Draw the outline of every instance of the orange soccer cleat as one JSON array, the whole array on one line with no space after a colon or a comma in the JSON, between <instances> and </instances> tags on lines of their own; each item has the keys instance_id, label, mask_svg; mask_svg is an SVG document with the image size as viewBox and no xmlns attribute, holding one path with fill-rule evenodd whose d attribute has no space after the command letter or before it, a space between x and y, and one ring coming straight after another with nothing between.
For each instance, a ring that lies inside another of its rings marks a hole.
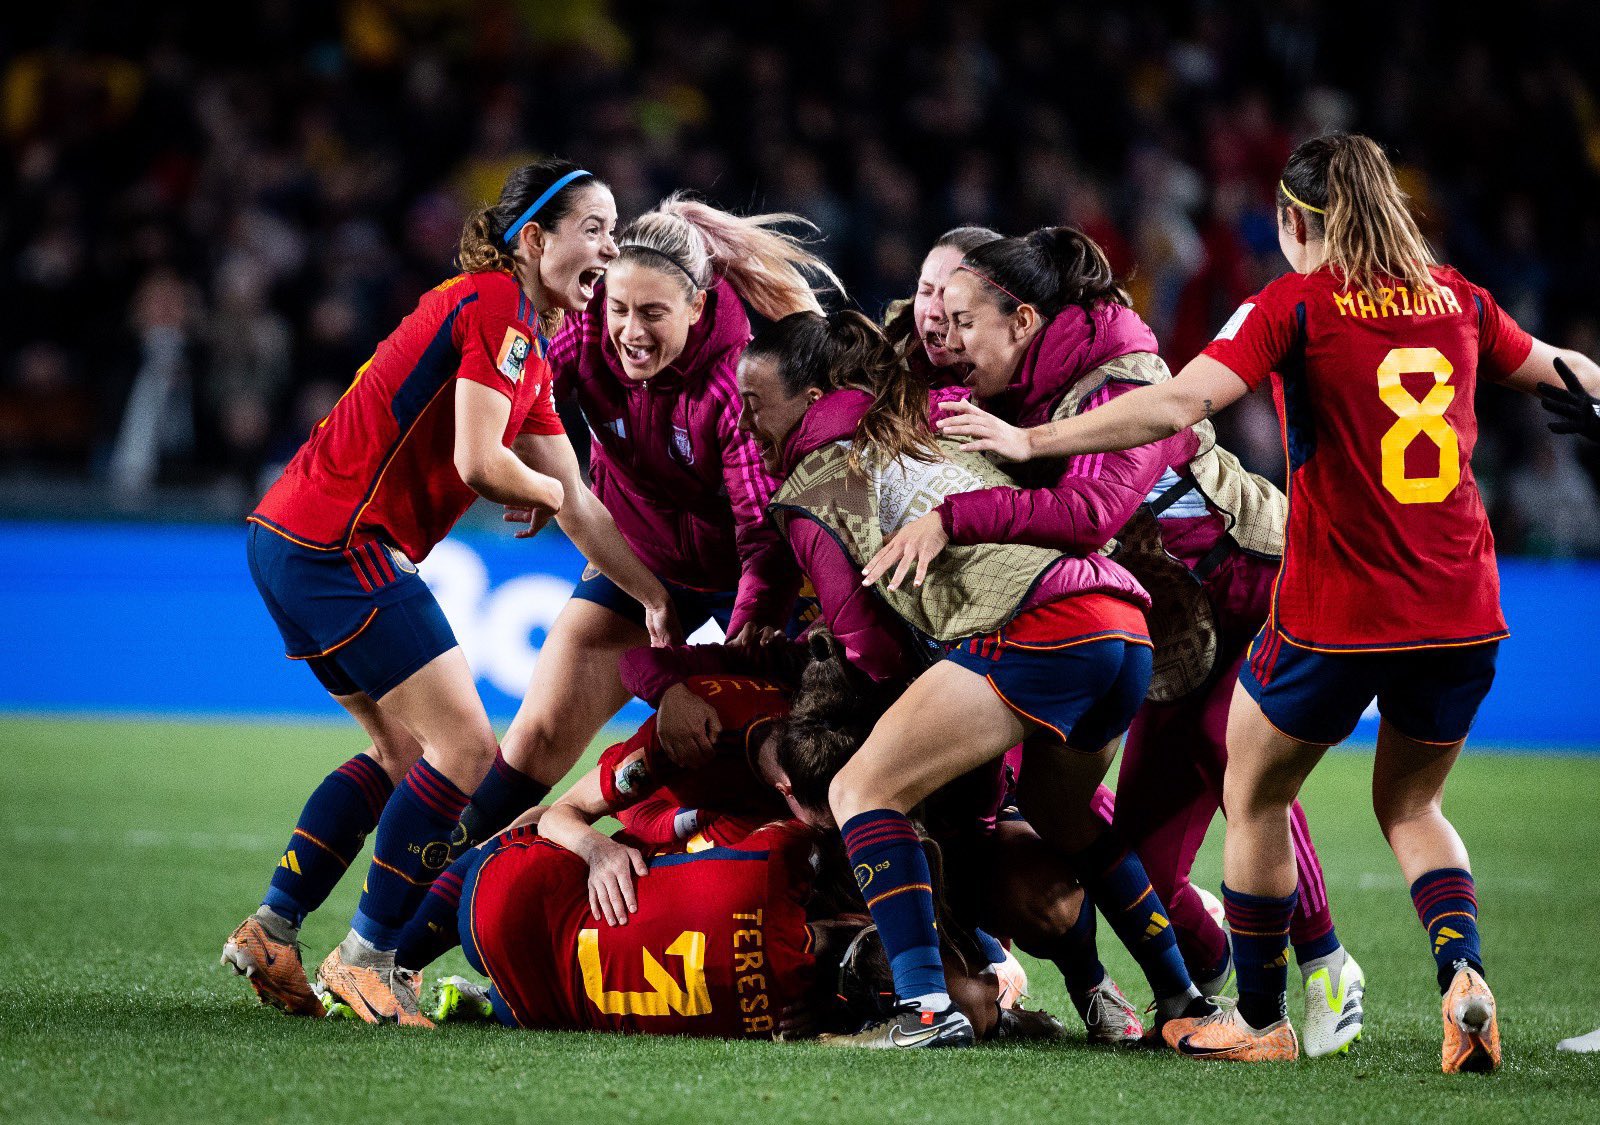
<instances>
[{"instance_id":1,"label":"orange soccer cleat","mask_svg":"<svg viewBox=\"0 0 1600 1125\"><path fill-rule=\"evenodd\" d=\"M420 1012L417 993L420 975L394 966L392 953L363 957L358 953L347 953L346 945L354 941L352 937L332 951L319 968L316 979L325 993L346 1006L363 1021L374 1024L395 1023L403 1027L433 1028L434 1024Z\"/></svg>"},{"instance_id":2,"label":"orange soccer cleat","mask_svg":"<svg viewBox=\"0 0 1600 1125\"><path fill-rule=\"evenodd\" d=\"M275 935L258 913L243 921L229 937L222 952L221 961L246 978L262 1003L276 1007L292 1015L321 1018L323 1007L311 989L292 928Z\"/></svg>"},{"instance_id":3,"label":"orange soccer cleat","mask_svg":"<svg viewBox=\"0 0 1600 1125\"><path fill-rule=\"evenodd\" d=\"M1502 1057L1495 999L1481 975L1469 968L1463 967L1457 971L1442 1001L1444 1036L1442 1055L1442 1070L1447 1074L1468 1072L1487 1073L1500 1068Z\"/></svg>"},{"instance_id":4,"label":"orange soccer cleat","mask_svg":"<svg viewBox=\"0 0 1600 1125\"><path fill-rule=\"evenodd\" d=\"M1296 1060L1299 1055L1298 1038L1287 1019L1282 1019L1262 1030L1251 1027L1232 1004L1228 1004L1201 1019L1176 1019L1165 1024L1162 1033L1166 1043L1181 1054L1192 1058L1240 1062L1287 1062Z\"/></svg>"}]
</instances>

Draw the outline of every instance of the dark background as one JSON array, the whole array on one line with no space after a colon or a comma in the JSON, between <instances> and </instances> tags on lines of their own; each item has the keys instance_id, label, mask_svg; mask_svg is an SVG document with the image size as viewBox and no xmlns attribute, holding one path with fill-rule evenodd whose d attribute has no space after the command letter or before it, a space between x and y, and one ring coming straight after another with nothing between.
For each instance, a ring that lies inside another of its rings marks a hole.
<instances>
[{"instance_id":1,"label":"dark background","mask_svg":"<svg viewBox=\"0 0 1600 1125\"><path fill-rule=\"evenodd\" d=\"M1026 3L804 0L767 9L743 2L368 0L104 6L71 0L7 14L0 42L0 247L0 513L238 517L424 288L446 276L465 210L494 197L508 169L547 151L577 159L612 184L624 220L680 187L729 207L795 210L821 227L823 251L869 314L912 289L922 253L943 228L976 221L1012 234L1065 220L1102 241L1175 369L1200 348L1238 302L1286 268L1276 248L1271 195L1285 156L1300 139L1337 127L1368 132L1390 148L1434 245L1538 336L1600 356L1600 5L1537 0L1502 6L1426 2ZM1486 387L1475 466L1505 551L1547 555L1600 554L1600 513L1590 455L1547 433L1533 402ZM1271 403L1255 395L1227 418L1226 440L1257 470L1282 478Z\"/></svg>"}]
</instances>

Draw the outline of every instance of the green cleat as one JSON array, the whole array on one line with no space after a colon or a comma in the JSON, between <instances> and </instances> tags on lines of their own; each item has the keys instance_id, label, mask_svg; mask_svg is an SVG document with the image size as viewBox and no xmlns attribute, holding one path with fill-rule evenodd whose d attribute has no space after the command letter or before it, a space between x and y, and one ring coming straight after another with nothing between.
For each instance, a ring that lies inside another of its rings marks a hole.
<instances>
[{"instance_id":1,"label":"green cleat","mask_svg":"<svg viewBox=\"0 0 1600 1125\"><path fill-rule=\"evenodd\" d=\"M439 981L436 1004L431 1016L435 1022L473 1023L496 1022L488 988L459 976L451 976Z\"/></svg>"}]
</instances>

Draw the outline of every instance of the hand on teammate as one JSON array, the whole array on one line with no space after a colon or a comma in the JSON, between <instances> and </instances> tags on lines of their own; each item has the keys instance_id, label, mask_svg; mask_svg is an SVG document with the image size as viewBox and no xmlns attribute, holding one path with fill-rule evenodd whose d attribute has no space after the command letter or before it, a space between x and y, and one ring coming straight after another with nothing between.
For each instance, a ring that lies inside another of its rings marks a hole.
<instances>
[{"instance_id":1,"label":"hand on teammate","mask_svg":"<svg viewBox=\"0 0 1600 1125\"><path fill-rule=\"evenodd\" d=\"M637 911L637 898L634 885L636 877L644 877L649 870L642 853L607 837L598 834L589 845L584 856L589 868L587 888L591 915L595 920L603 919L611 926L625 926L630 914Z\"/></svg>"},{"instance_id":2,"label":"hand on teammate","mask_svg":"<svg viewBox=\"0 0 1600 1125\"><path fill-rule=\"evenodd\" d=\"M550 520L557 515L557 509L541 507L536 508L506 506L503 517L505 522L524 525L514 533L514 537L519 539L530 538L538 534Z\"/></svg>"},{"instance_id":3,"label":"hand on teammate","mask_svg":"<svg viewBox=\"0 0 1600 1125\"><path fill-rule=\"evenodd\" d=\"M938 403L947 416L938 419L936 425L942 436L969 439L963 448L970 452L990 452L1007 461L1025 461L1030 459L1031 453L1027 433L1024 429L1010 425L967 399Z\"/></svg>"},{"instance_id":4,"label":"hand on teammate","mask_svg":"<svg viewBox=\"0 0 1600 1125\"><path fill-rule=\"evenodd\" d=\"M764 647L786 640L784 632L780 629L768 626L759 626L753 621L745 621L740 630L726 640L726 645L750 648Z\"/></svg>"},{"instance_id":5,"label":"hand on teammate","mask_svg":"<svg viewBox=\"0 0 1600 1125\"><path fill-rule=\"evenodd\" d=\"M890 537L866 566L863 573L863 585L873 585L893 568L893 573L887 586L888 590L898 590L906 575L914 570L913 585L919 587L923 584L930 564L948 545L949 539L943 527L939 514L935 511L922 516L908 524Z\"/></svg>"},{"instance_id":6,"label":"hand on teammate","mask_svg":"<svg viewBox=\"0 0 1600 1125\"><path fill-rule=\"evenodd\" d=\"M708 765L715 756L715 743L722 730L720 717L713 705L681 684L674 684L663 695L656 717L656 733L669 759L680 768L698 768Z\"/></svg>"},{"instance_id":7,"label":"hand on teammate","mask_svg":"<svg viewBox=\"0 0 1600 1125\"><path fill-rule=\"evenodd\" d=\"M662 602L654 606L645 606L645 624L649 637L651 647L658 648L669 647L684 643L683 631L677 615L675 605L671 600L664 597Z\"/></svg>"},{"instance_id":8,"label":"hand on teammate","mask_svg":"<svg viewBox=\"0 0 1600 1125\"><path fill-rule=\"evenodd\" d=\"M1577 433L1591 441L1600 443L1600 399L1589 395L1563 359L1557 357L1554 361L1555 369L1565 385L1564 389L1541 383L1537 389L1545 410L1557 416L1557 420L1546 423L1549 429L1557 434Z\"/></svg>"}]
</instances>

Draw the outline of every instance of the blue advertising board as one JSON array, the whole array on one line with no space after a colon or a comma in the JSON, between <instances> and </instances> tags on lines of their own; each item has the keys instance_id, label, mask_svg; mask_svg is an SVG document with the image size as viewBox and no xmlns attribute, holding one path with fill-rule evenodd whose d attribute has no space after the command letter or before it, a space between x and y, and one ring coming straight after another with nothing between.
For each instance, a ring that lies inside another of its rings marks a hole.
<instances>
[{"instance_id":1,"label":"blue advertising board","mask_svg":"<svg viewBox=\"0 0 1600 1125\"><path fill-rule=\"evenodd\" d=\"M281 642L248 577L242 527L0 523L0 709L29 712L224 715L295 719L343 717L308 671L283 657ZM1600 751L1600 714L1587 695L1594 681L1594 623L1600 619L1600 565L1502 561L1503 601L1514 635L1502 646L1497 681L1475 727L1474 742L1484 746ZM583 557L552 529L527 542L488 533L464 533L443 542L422 566L471 662L491 717L508 720L535 669L540 645L582 570ZM1376 722L1369 716L1356 737L1374 738ZM633 703L623 719L643 718L643 704Z\"/></svg>"}]
</instances>

